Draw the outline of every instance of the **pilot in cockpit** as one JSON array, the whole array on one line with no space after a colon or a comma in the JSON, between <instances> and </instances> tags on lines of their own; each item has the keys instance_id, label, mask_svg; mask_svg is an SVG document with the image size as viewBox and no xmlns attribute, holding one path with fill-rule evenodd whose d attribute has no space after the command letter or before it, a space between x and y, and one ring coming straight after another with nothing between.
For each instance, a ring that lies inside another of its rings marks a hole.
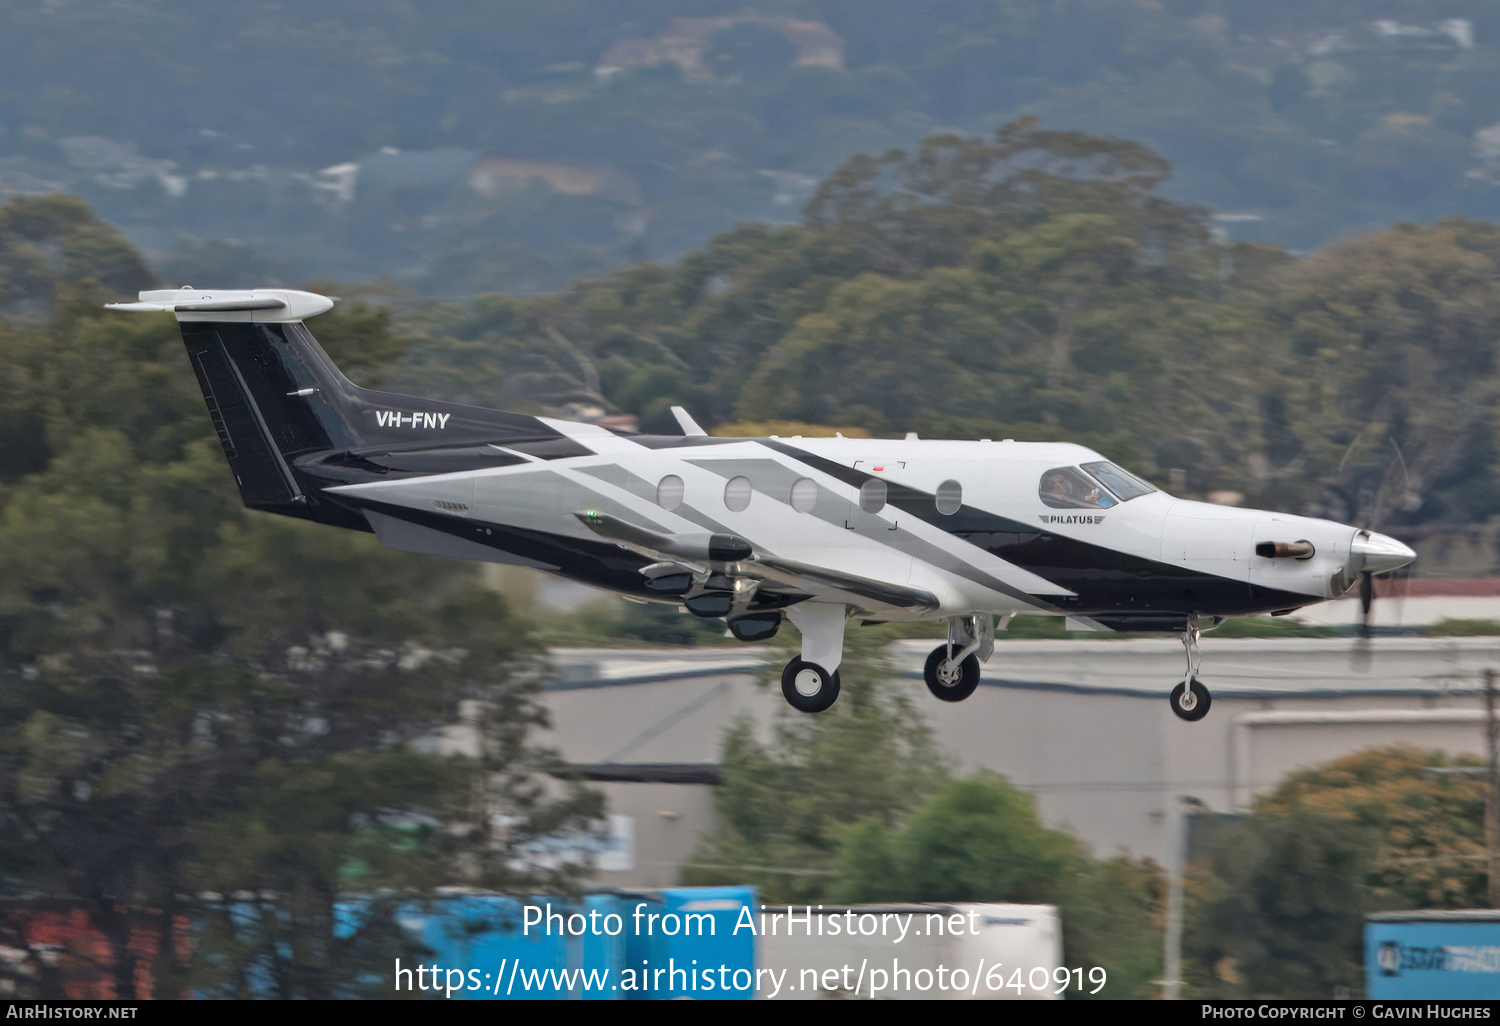
<instances>
[{"instance_id":1,"label":"pilot in cockpit","mask_svg":"<svg viewBox=\"0 0 1500 1026\"><path fill-rule=\"evenodd\" d=\"M1116 500L1096 484L1069 468L1057 468L1047 472L1043 477L1040 490L1040 497L1047 506L1054 508L1107 508L1115 505Z\"/></svg>"}]
</instances>

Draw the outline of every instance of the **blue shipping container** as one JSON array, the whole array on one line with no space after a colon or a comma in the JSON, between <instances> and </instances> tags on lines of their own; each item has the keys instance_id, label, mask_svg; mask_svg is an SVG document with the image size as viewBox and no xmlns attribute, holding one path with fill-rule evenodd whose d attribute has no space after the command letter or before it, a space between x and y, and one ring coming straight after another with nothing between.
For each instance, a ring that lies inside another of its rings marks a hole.
<instances>
[{"instance_id":1,"label":"blue shipping container","mask_svg":"<svg viewBox=\"0 0 1500 1026\"><path fill-rule=\"evenodd\" d=\"M1374 914L1367 917L1365 931L1366 998L1382 1000L1455 1000L1500 998L1500 910L1441 910Z\"/></svg>"},{"instance_id":2,"label":"blue shipping container","mask_svg":"<svg viewBox=\"0 0 1500 1026\"><path fill-rule=\"evenodd\" d=\"M458 999L658 999L678 997L705 999L749 999L755 995L755 938L750 930L734 931L744 908L754 909L755 891L750 887L668 889L656 893L589 893L576 902L536 896L524 902L502 894L460 894L437 898L425 908L403 908L399 922L434 953L420 964L442 967L443 996Z\"/></svg>"}]
</instances>

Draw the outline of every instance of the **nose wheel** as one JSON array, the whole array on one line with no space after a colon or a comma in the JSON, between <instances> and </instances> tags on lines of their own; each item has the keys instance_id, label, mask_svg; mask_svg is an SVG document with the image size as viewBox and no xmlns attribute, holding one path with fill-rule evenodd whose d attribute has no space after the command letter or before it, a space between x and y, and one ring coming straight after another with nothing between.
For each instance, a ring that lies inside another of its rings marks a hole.
<instances>
[{"instance_id":1,"label":"nose wheel","mask_svg":"<svg viewBox=\"0 0 1500 1026\"><path fill-rule=\"evenodd\" d=\"M1200 631L1191 621L1182 636L1187 665L1185 679L1174 688L1169 696L1169 703L1174 714L1185 721L1195 722L1204 718L1211 707L1211 694L1197 677L1201 660L1198 644Z\"/></svg>"},{"instance_id":2,"label":"nose wheel","mask_svg":"<svg viewBox=\"0 0 1500 1026\"><path fill-rule=\"evenodd\" d=\"M1195 678L1177 684L1170 694L1169 700L1172 710L1179 718L1194 723L1207 715L1211 705L1211 695L1207 688Z\"/></svg>"},{"instance_id":3,"label":"nose wheel","mask_svg":"<svg viewBox=\"0 0 1500 1026\"><path fill-rule=\"evenodd\" d=\"M946 702L959 702L972 695L978 685L981 674L979 659L973 653L957 659L962 652L954 653L947 644L936 647L928 657L924 669L925 683L933 695Z\"/></svg>"}]
</instances>

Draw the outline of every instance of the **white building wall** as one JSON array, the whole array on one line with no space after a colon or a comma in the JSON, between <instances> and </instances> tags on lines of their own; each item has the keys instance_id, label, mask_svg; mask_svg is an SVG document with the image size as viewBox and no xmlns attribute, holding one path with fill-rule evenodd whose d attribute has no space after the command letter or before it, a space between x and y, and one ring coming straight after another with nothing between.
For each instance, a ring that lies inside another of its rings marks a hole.
<instances>
[{"instance_id":1,"label":"white building wall","mask_svg":"<svg viewBox=\"0 0 1500 1026\"><path fill-rule=\"evenodd\" d=\"M1216 695L1207 718L1197 723L1180 722L1170 711L1165 696L1182 676L1183 654L1176 641L1002 641L985 669L985 683L965 703L939 703L915 677L931 643L903 643L892 650L907 687L962 770L993 769L1036 796L1044 822L1071 830L1104 856L1121 850L1167 862L1178 836L1177 799L1190 796L1217 812L1241 811L1288 773L1375 745L1408 744L1455 753L1484 752L1481 683L1485 667L1500 667L1500 638L1397 638L1372 641L1368 661L1353 659L1353 639L1204 640L1201 678ZM722 732L737 716L748 716L764 738L776 716L793 715L776 689L756 686L752 667L764 650L555 653L568 681L544 695L556 724L549 742L573 763L711 763L717 760ZM621 880L619 886L670 885L664 864L692 847L687 838L713 829L712 788L706 785L637 785L654 791L618 794L635 812L637 845L652 851L651 883ZM678 818L661 817L651 804L681 809Z\"/></svg>"}]
</instances>

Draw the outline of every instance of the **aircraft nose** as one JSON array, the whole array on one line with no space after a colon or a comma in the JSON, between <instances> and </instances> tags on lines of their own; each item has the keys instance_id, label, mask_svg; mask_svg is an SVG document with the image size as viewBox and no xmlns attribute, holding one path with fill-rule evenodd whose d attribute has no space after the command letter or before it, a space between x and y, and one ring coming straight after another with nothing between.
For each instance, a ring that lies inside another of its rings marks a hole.
<instances>
[{"instance_id":1,"label":"aircraft nose","mask_svg":"<svg viewBox=\"0 0 1500 1026\"><path fill-rule=\"evenodd\" d=\"M1358 531L1350 548L1354 571L1361 573L1380 573L1401 568L1415 560L1417 554L1406 545L1386 535L1364 531Z\"/></svg>"}]
</instances>

